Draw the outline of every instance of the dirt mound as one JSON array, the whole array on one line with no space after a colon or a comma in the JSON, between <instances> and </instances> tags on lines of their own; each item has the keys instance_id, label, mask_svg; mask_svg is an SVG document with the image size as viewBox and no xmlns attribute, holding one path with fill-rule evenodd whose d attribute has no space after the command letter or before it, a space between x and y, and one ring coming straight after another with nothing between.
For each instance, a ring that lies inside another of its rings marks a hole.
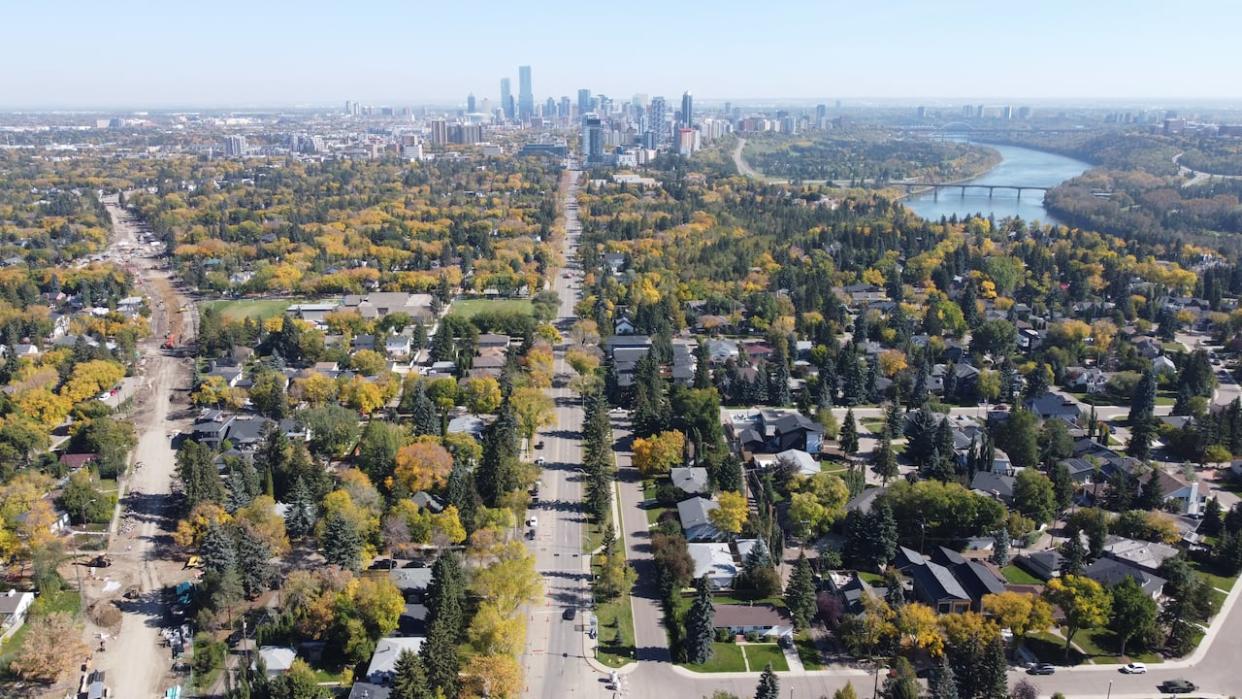
<instances>
[{"instance_id":1,"label":"dirt mound","mask_svg":"<svg viewBox=\"0 0 1242 699\"><path fill-rule=\"evenodd\" d=\"M114 628L120 625L122 618L122 614L120 610L114 602L106 600L102 600L93 604L87 609L87 613L92 622L98 626L105 628Z\"/></svg>"}]
</instances>

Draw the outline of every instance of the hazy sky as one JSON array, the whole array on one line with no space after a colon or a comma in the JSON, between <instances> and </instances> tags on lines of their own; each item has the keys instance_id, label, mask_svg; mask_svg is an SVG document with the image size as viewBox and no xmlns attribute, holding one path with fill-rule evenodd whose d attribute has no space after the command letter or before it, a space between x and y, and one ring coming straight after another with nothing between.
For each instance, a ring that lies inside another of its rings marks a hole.
<instances>
[{"instance_id":1,"label":"hazy sky","mask_svg":"<svg viewBox=\"0 0 1242 699\"><path fill-rule=\"evenodd\" d=\"M700 98L1028 98L1242 99L1242 52L1237 37L1242 21L1241 0L1194 0L1184 3L1148 0L906 1L680 2L572 0L301 1L63 0L0 0L4 29L0 50L0 107L278 106L338 104L349 98L376 104L463 103L468 92L497 101L499 78L511 76L516 97L518 64L532 65L535 97L574 95L580 86L621 99L640 93L675 97L688 88Z\"/></svg>"}]
</instances>

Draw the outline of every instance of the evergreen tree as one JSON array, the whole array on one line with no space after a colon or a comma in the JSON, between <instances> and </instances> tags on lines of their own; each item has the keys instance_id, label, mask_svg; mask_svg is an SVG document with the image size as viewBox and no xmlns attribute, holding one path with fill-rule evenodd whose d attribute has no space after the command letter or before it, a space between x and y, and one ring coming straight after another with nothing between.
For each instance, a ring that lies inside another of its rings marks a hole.
<instances>
[{"instance_id":1,"label":"evergreen tree","mask_svg":"<svg viewBox=\"0 0 1242 699\"><path fill-rule=\"evenodd\" d=\"M993 536L994 546L992 557L993 562L998 566L1002 568L1008 564L1010 559L1010 533L1007 526L1003 526L995 532Z\"/></svg>"},{"instance_id":2,"label":"evergreen tree","mask_svg":"<svg viewBox=\"0 0 1242 699\"><path fill-rule=\"evenodd\" d=\"M463 606L465 590L465 583L459 560L454 552L445 552L438 558L432 569L432 578L427 591L428 618L426 639L420 651L420 656L429 686L441 690L447 696L456 696L460 663L457 650L457 642L463 630Z\"/></svg>"},{"instance_id":3,"label":"evergreen tree","mask_svg":"<svg viewBox=\"0 0 1242 699\"><path fill-rule=\"evenodd\" d=\"M1064 462L1057 462L1050 470L1050 476L1053 486L1055 500L1058 513L1064 512L1072 504L1075 485L1069 472L1068 467Z\"/></svg>"},{"instance_id":4,"label":"evergreen tree","mask_svg":"<svg viewBox=\"0 0 1242 699\"><path fill-rule=\"evenodd\" d=\"M1164 498L1157 472L1154 470L1142 484L1137 502L1137 508L1146 510L1159 509L1163 504Z\"/></svg>"},{"instance_id":5,"label":"evergreen tree","mask_svg":"<svg viewBox=\"0 0 1242 699\"><path fill-rule=\"evenodd\" d=\"M767 663L761 675L755 694L755 699L779 699L779 681L772 668L771 663Z\"/></svg>"},{"instance_id":6,"label":"evergreen tree","mask_svg":"<svg viewBox=\"0 0 1242 699\"><path fill-rule=\"evenodd\" d=\"M191 510L199 503L208 501L218 503L225 503L225 488L218 469L214 461L214 455L209 447L194 441L188 441L183 443L177 454L177 474L183 485L187 509Z\"/></svg>"},{"instance_id":7,"label":"evergreen tree","mask_svg":"<svg viewBox=\"0 0 1242 699\"><path fill-rule=\"evenodd\" d=\"M453 332L450 328L450 324L442 320L439 325L431 341L431 346L430 351L433 361L455 361L456 356Z\"/></svg>"},{"instance_id":8,"label":"evergreen tree","mask_svg":"<svg viewBox=\"0 0 1242 699\"><path fill-rule=\"evenodd\" d=\"M327 562L348 570L356 570L360 567L363 542L361 534L355 524L344 516L339 514L334 514L327 519L322 542L324 556Z\"/></svg>"},{"instance_id":9,"label":"evergreen tree","mask_svg":"<svg viewBox=\"0 0 1242 699\"><path fill-rule=\"evenodd\" d=\"M226 530L219 523L211 522L205 530L199 551L203 566L204 572L222 575L230 571L236 570L237 564L234 543Z\"/></svg>"},{"instance_id":10,"label":"evergreen tree","mask_svg":"<svg viewBox=\"0 0 1242 699\"><path fill-rule=\"evenodd\" d=\"M1153 372L1148 368L1143 374L1132 395L1129 417L1131 424L1148 421L1154 414L1155 402L1157 390L1157 382Z\"/></svg>"},{"instance_id":11,"label":"evergreen tree","mask_svg":"<svg viewBox=\"0 0 1242 699\"><path fill-rule=\"evenodd\" d=\"M429 688L427 678L420 659L418 655L408 649L402 651L398 657L394 667L392 683L392 699L433 699L434 695Z\"/></svg>"},{"instance_id":12,"label":"evergreen tree","mask_svg":"<svg viewBox=\"0 0 1242 699\"><path fill-rule=\"evenodd\" d=\"M928 384L930 372L929 364L925 354L924 354L919 364L909 399L909 406L911 410L920 408L928 401L929 397Z\"/></svg>"},{"instance_id":13,"label":"evergreen tree","mask_svg":"<svg viewBox=\"0 0 1242 699\"><path fill-rule=\"evenodd\" d=\"M1221 507L1216 497L1210 497L1204 507L1203 518L1197 532L1205 535L1212 536L1216 535L1221 532L1222 522Z\"/></svg>"},{"instance_id":14,"label":"evergreen tree","mask_svg":"<svg viewBox=\"0 0 1242 699\"><path fill-rule=\"evenodd\" d=\"M994 634L983 657L980 669L982 678L980 699L1008 699L1008 686L1007 677L1008 665L1005 657L1004 646L1000 634Z\"/></svg>"},{"instance_id":15,"label":"evergreen tree","mask_svg":"<svg viewBox=\"0 0 1242 699\"><path fill-rule=\"evenodd\" d=\"M882 435L879 447L877 451L875 471L878 476L882 478L883 483L886 487L889 480L897 477L899 473L897 460L892 445L891 435L888 429L885 429Z\"/></svg>"},{"instance_id":16,"label":"evergreen tree","mask_svg":"<svg viewBox=\"0 0 1242 699\"><path fill-rule=\"evenodd\" d=\"M791 575L785 591L785 601L797 629L806 629L810 627L810 623L816 612L816 594L815 583L810 563L803 552L797 561Z\"/></svg>"},{"instance_id":17,"label":"evergreen tree","mask_svg":"<svg viewBox=\"0 0 1242 699\"><path fill-rule=\"evenodd\" d=\"M1127 447L1127 454L1141 460L1146 461L1151 457L1151 446L1154 436L1154 427L1152 418L1141 418L1132 424L1130 437Z\"/></svg>"},{"instance_id":18,"label":"evergreen tree","mask_svg":"<svg viewBox=\"0 0 1242 699\"><path fill-rule=\"evenodd\" d=\"M244 524L237 528L237 554L238 570L246 595L252 598L268 588L273 573L270 561L273 554L267 543L248 526Z\"/></svg>"},{"instance_id":19,"label":"evergreen tree","mask_svg":"<svg viewBox=\"0 0 1242 699\"><path fill-rule=\"evenodd\" d=\"M295 481L290 494L290 505L285 520L286 531L290 537L296 539L306 536L313 530L317 517L317 508L311 495L303 479L299 477Z\"/></svg>"},{"instance_id":20,"label":"evergreen tree","mask_svg":"<svg viewBox=\"0 0 1242 699\"><path fill-rule=\"evenodd\" d=\"M858 451L859 441L857 427L852 409L848 409L841 428L839 438L840 447L846 455L851 456Z\"/></svg>"},{"instance_id":21,"label":"evergreen tree","mask_svg":"<svg viewBox=\"0 0 1242 699\"><path fill-rule=\"evenodd\" d=\"M426 393L424 383L420 380L414 386L409 408L412 415L413 430L416 435L439 435L439 418L434 403Z\"/></svg>"},{"instance_id":22,"label":"evergreen tree","mask_svg":"<svg viewBox=\"0 0 1242 699\"><path fill-rule=\"evenodd\" d=\"M1061 571L1063 575L1081 575L1082 571L1085 566L1087 557L1087 551L1081 540L1079 532L1070 531L1068 540L1059 548L1059 553L1063 556Z\"/></svg>"},{"instance_id":23,"label":"evergreen tree","mask_svg":"<svg viewBox=\"0 0 1242 699\"><path fill-rule=\"evenodd\" d=\"M937 665L933 669L929 679L929 699L959 699L957 683L954 672L948 661L947 655L942 654Z\"/></svg>"},{"instance_id":24,"label":"evergreen tree","mask_svg":"<svg viewBox=\"0 0 1242 699\"><path fill-rule=\"evenodd\" d=\"M713 650L713 637L714 608L712 603L710 587L706 575L695 581L696 597L686 615L686 630L683 642L687 663L702 664L711 659Z\"/></svg>"}]
</instances>

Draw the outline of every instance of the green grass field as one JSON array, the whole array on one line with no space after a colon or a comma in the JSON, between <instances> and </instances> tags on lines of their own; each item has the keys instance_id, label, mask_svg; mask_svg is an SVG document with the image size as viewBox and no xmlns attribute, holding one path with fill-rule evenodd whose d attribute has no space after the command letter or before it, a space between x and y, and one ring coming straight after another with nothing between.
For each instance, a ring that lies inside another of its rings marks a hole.
<instances>
[{"instance_id":1,"label":"green grass field","mask_svg":"<svg viewBox=\"0 0 1242 699\"><path fill-rule=\"evenodd\" d=\"M1014 584L1019 584L1042 585L1043 581L1027 572L1026 570L1012 563L1002 568L1002 573L1007 581Z\"/></svg>"},{"instance_id":2,"label":"green grass field","mask_svg":"<svg viewBox=\"0 0 1242 699\"><path fill-rule=\"evenodd\" d=\"M1114 664L1132 661L1136 661L1151 664L1158 664L1163 662L1162 656L1148 651L1140 652L1135 651L1133 643L1127 650L1126 660L1117 654L1119 647L1112 632L1102 628L1083 629L1075 635L1074 643L1089 655L1092 664Z\"/></svg>"},{"instance_id":3,"label":"green grass field","mask_svg":"<svg viewBox=\"0 0 1242 699\"><path fill-rule=\"evenodd\" d=\"M743 647L751 672L761 672L769 662L774 671L788 671L788 663L781 648L775 644L747 644Z\"/></svg>"},{"instance_id":4,"label":"green grass field","mask_svg":"<svg viewBox=\"0 0 1242 699\"><path fill-rule=\"evenodd\" d=\"M798 632L795 642L795 646L799 657L803 665L805 670L816 670L823 669L822 657L818 649L809 635L806 631Z\"/></svg>"},{"instance_id":5,"label":"green grass field","mask_svg":"<svg viewBox=\"0 0 1242 699\"><path fill-rule=\"evenodd\" d=\"M296 301L292 299L281 298L279 299L249 299L206 301L200 305L205 308L211 308L220 313L226 319L239 321L247 319L264 320L284 313L286 309Z\"/></svg>"},{"instance_id":6,"label":"green grass field","mask_svg":"<svg viewBox=\"0 0 1242 699\"><path fill-rule=\"evenodd\" d=\"M599 635L596 656L597 660L610 667L620 667L635 660L635 642L630 598L627 593L621 599L599 605L595 612L598 622Z\"/></svg>"},{"instance_id":7,"label":"green grass field","mask_svg":"<svg viewBox=\"0 0 1242 699\"><path fill-rule=\"evenodd\" d=\"M452 302L450 308L449 315L469 319L484 311L532 313L532 302L524 299L465 299Z\"/></svg>"},{"instance_id":8,"label":"green grass field","mask_svg":"<svg viewBox=\"0 0 1242 699\"><path fill-rule=\"evenodd\" d=\"M1238 576L1229 577L1221 575L1212 564L1199 561L1191 561L1191 567L1209 583L1212 587L1223 590L1228 591L1232 590L1233 586L1237 582Z\"/></svg>"},{"instance_id":9,"label":"green grass field","mask_svg":"<svg viewBox=\"0 0 1242 699\"><path fill-rule=\"evenodd\" d=\"M696 672L706 673L727 672L743 672L747 669L741 647L732 643L713 642L713 655L706 663L700 664L685 663L683 666Z\"/></svg>"}]
</instances>

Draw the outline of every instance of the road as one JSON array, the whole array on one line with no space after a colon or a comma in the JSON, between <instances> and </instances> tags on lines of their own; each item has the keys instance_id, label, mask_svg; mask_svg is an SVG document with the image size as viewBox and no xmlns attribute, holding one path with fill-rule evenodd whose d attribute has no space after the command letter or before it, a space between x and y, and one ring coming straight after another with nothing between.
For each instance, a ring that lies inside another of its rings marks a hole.
<instances>
[{"instance_id":1,"label":"road","mask_svg":"<svg viewBox=\"0 0 1242 699\"><path fill-rule=\"evenodd\" d=\"M536 439L545 446L534 453L545 458L538 503L531 506L530 515L538 518L535 537L531 544L536 556L536 565L545 580L545 599L530 610L526 650L522 659L527 681L527 697L598 696L589 690L598 685L599 675L583 660L590 605L590 557L583 552L585 529L581 476L576 470L582 462L581 428L584 414L576 397L568 387L554 387L547 390L555 402L556 425L542 431ZM574 260L580 227L575 206L581 172L573 168L564 174L560 190L565 212L564 259ZM566 328L574 319L574 307L581 274L570 265L552 281L560 298L557 324ZM554 374L566 377L571 371L565 361L563 349L555 352ZM571 622L561 616L570 606L578 611Z\"/></svg>"},{"instance_id":2,"label":"road","mask_svg":"<svg viewBox=\"0 0 1242 699\"><path fill-rule=\"evenodd\" d=\"M173 561L161 560L161 548L166 546L174 518L172 486L176 456L169 435L189 422L187 417L174 415L170 399L175 389L189 389L189 361L165 354L159 347L170 326L192 333L192 319L179 317L186 301L173 291L167 274L160 270L158 261L138 254L137 223L112 197L104 202L113 222L113 236L108 255L118 263L125 259L150 303L152 336L140 344L142 371L132 420L138 437L130 476L120 482L121 517L115 520L109 553L114 565L86 583L85 596L90 602L102 598L115 598L123 613L119 632L106 642L106 651L95 653L95 668L105 670L114 696L141 698L160 696L175 680L169 674L171 659L159 645L164 606L161 600L162 586L187 577ZM138 597L132 600L119 599L126 590L136 590ZM87 629L92 644L98 642L99 629Z\"/></svg>"}]
</instances>

